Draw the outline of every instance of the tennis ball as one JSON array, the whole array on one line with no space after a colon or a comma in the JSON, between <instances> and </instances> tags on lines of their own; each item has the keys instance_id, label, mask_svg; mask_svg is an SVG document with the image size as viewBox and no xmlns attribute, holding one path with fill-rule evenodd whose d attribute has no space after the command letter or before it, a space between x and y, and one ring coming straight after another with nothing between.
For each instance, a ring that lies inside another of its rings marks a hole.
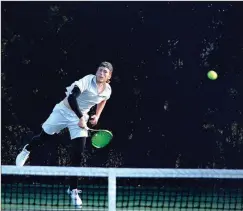
<instances>
[{"instance_id":1,"label":"tennis ball","mask_svg":"<svg viewBox=\"0 0 243 211\"><path fill-rule=\"evenodd\" d=\"M216 80L218 76L218 75L215 71L211 70L207 73L208 78L212 80Z\"/></svg>"}]
</instances>

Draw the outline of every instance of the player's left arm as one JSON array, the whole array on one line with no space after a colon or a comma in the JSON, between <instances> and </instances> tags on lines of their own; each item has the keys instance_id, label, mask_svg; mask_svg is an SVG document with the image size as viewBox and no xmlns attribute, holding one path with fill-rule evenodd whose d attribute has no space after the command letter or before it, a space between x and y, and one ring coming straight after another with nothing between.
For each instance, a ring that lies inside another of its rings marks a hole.
<instances>
[{"instance_id":1,"label":"player's left arm","mask_svg":"<svg viewBox=\"0 0 243 211\"><path fill-rule=\"evenodd\" d=\"M107 100L104 100L98 104L96 110L96 116L98 116L98 118L99 118L106 104Z\"/></svg>"},{"instance_id":2,"label":"player's left arm","mask_svg":"<svg viewBox=\"0 0 243 211\"><path fill-rule=\"evenodd\" d=\"M103 100L103 101L98 104L97 103L96 114L92 116L91 117L90 123L93 125L96 125L97 124L101 114L106 104L107 100Z\"/></svg>"}]
</instances>

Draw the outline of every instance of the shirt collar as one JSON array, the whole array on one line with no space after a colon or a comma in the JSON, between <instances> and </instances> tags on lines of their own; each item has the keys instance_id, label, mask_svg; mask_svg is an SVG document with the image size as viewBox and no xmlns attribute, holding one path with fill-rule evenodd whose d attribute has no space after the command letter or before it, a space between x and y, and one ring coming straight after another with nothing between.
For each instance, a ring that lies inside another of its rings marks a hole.
<instances>
[{"instance_id":1,"label":"shirt collar","mask_svg":"<svg viewBox=\"0 0 243 211\"><path fill-rule=\"evenodd\" d=\"M100 95L107 95L105 94L109 93L110 87L108 83L105 83L105 87L104 91L99 94ZM95 85L97 91L98 93L96 80L96 75L95 74L92 80Z\"/></svg>"}]
</instances>

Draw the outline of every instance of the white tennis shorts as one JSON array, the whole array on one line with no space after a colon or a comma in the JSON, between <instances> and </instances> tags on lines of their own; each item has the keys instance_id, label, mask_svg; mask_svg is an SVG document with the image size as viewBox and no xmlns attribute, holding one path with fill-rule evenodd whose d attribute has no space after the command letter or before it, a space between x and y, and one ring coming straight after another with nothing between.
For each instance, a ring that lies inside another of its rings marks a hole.
<instances>
[{"instance_id":1,"label":"white tennis shorts","mask_svg":"<svg viewBox=\"0 0 243 211\"><path fill-rule=\"evenodd\" d=\"M79 119L73 111L68 108L64 105L63 101L59 102L61 103L56 104L52 112L46 121L43 123L42 127L44 131L48 134L53 135L54 133L58 133L63 129L67 127L69 130L71 140L77 138L82 137L87 137L89 132L85 129L79 127L78 125ZM87 123L89 117L87 114L83 116L85 117L84 118Z\"/></svg>"}]
</instances>

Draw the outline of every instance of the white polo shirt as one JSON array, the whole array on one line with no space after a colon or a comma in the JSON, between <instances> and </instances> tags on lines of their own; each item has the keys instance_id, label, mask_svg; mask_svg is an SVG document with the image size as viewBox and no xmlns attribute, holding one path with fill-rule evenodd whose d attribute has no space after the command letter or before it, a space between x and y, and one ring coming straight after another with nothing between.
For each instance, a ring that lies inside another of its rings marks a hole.
<instances>
[{"instance_id":1,"label":"white polo shirt","mask_svg":"<svg viewBox=\"0 0 243 211\"><path fill-rule=\"evenodd\" d=\"M90 74L71 84L71 86L67 87L66 96L68 96L71 92L75 85L77 85L79 88L81 92L81 93L77 99L77 102L80 109L83 114L87 114L94 105L98 104L103 101L109 99L111 94L111 88L109 84L107 83L106 82L104 91L99 94L98 91L98 89L96 81L96 76L91 74Z\"/></svg>"}]
</instances>

